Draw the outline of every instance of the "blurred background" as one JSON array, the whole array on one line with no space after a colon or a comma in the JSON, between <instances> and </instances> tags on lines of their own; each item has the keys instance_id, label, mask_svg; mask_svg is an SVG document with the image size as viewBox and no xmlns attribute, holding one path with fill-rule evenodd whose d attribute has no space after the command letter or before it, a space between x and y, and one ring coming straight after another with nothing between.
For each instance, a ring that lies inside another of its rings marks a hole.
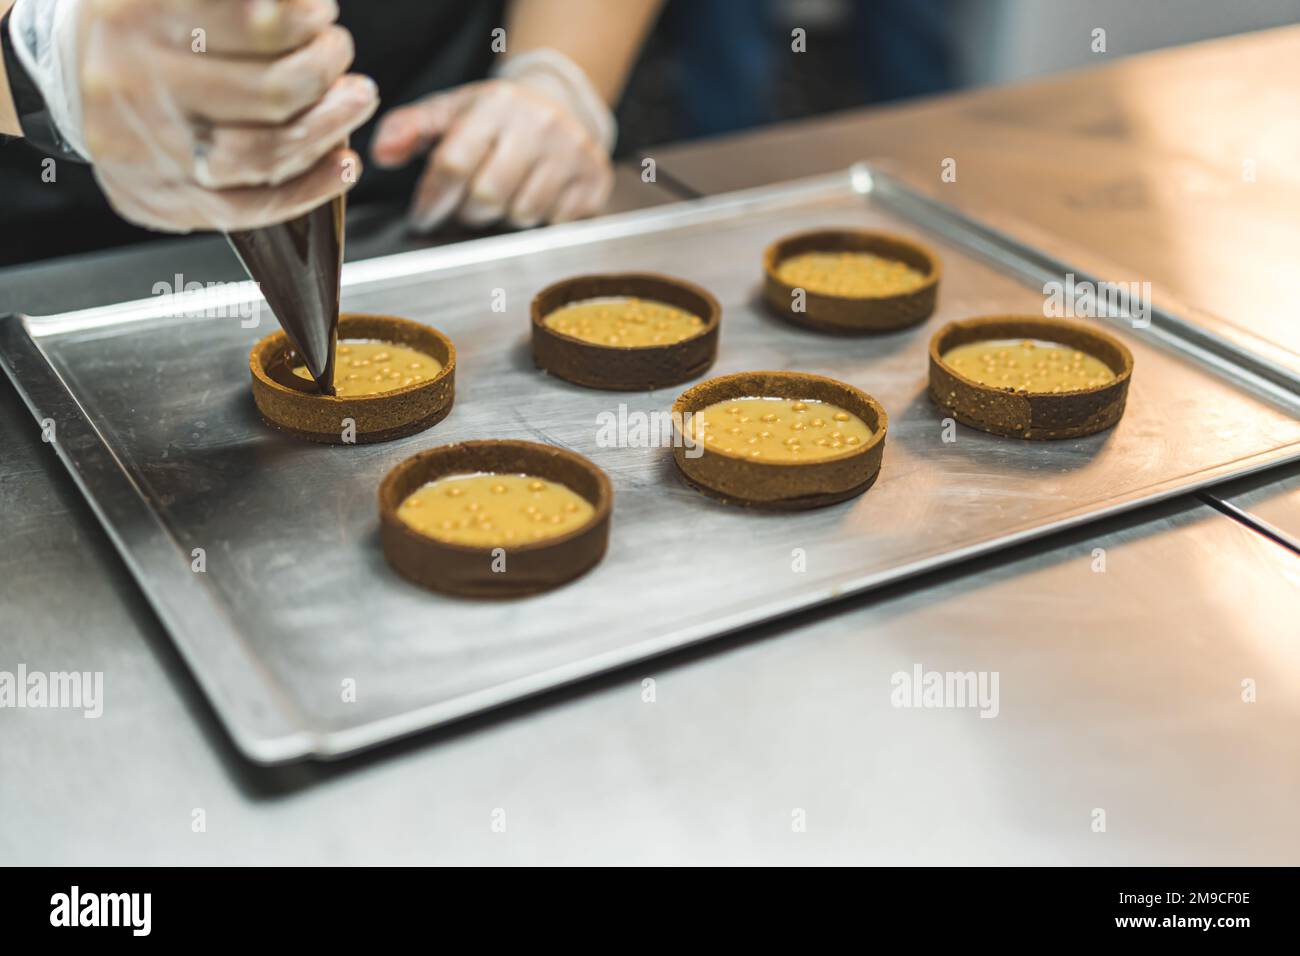
<instances>
[{"instance_id":1,"label":"blurred background","mask_svg":"<svg viewBox=\"0 0 1300 956\"><path fill-rule=\"evenodd\" d=\"M615 158L633 158L649 148L832 112L900 102L960 89L1012 82L1059 71L1112 63L1125 56L1189 42L1300 22L1300 0L713 0L668 0L638 63L618 111L620 135ZM160 238L112 215L86 167L61 170L57 189L36 189L42 157L23 142L0 143L0 267ZM420 163L395 173L369 168L349 201L354 213L367 213L358 224L396 222L414 186ZM480 40L501 17L502 0L472 0L448 29L463 35L477 62L456 64L464 75L482 75L491 58ZM376 16L372 35L357 31L358 68L380 77L393 42L392 23ZM1105 29L1105 53L1093 52L1090 41L1095 28ZM792 30L803 30L807 53L792 54ZM370 126L352 138L364 154ZM405 36L405 45L426 43L421 36ZM21 189L23 202L5 201ZM365 237L350 225L350 238Z\"/></svg>"},{"instance_id":2,"label":"blurred background","mask_svg":"<svg viewBox=\"0 0 1300 956\"><path fill-rule=\"evenodd\" d=\"M725 133L757 125L990 84L1002 84L1059 71L1080 68L1163 47L1300 22L1300 0L669 0L624 98L619 153L626 156L651 145ZM810 56L789 56L793 29L805 29ZM1093 53L1089 44L1092 29L1106 30L1106 53Z\"/></svg>"}]
</instances>

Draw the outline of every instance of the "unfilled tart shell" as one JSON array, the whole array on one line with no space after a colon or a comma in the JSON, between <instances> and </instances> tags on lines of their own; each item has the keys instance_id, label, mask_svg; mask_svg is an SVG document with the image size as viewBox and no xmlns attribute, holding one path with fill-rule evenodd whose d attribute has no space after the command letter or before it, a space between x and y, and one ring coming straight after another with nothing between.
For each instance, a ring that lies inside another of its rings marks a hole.
<instances>
[{"instance_id":1,"label":"unfilled tart shell","mask_svg":"<svg viewBox=\"0 0 1300 956\"><path fill-rule=\"evenodd\" d=\"M777 315L794 323L820 331L839 334L867 334L887 332L909 327L925 321L935 309L941 272L940 260L929 248L915 241L891 233L856 229L827 229L799 233L780 239L764 250L764 300ZM777 270L782 262L794 256L814 252L865 252L902 262L927 275L925 284L908 292L879 296L840 296L804 290L804 311L796 310L795 286L778 279Z\"/></svg>"},{"instance_id":2,"label":"unfilled tart shell","mask_svg":"<svg viewBox=\"0 0 1300 956\"><path fill-rule=\"evenodd\" d=\"M582 575L600 561L607 548L613 498L612 487L604 471L581 455L553 446L518 440L479 440L435 447L402 461L387 474L379 489L382 550L391 566L411 581L435 591L472 597L515 597L549 590ZM530 475L564 484L592 504L595 513L581 526L553 539L489 548L442 541L416 531L398 517L397 510L403 501L424 484L451 475L483 472ZM493 570L501 565L499 558L504 557L504 570Z\"/></svg>"},{"instance_id":3,"label":"unfilled tart shell","mask_svg":"<svg viewBox=\"0 0 1300 956\"><path fill-rule=\"evenodd\" d=\"M1034 440L1073 438L1092 434L1114 426L1123 414L1133 366L1133 355L1119 339L1079 321L1015 315L994 315L949 322L932 337L929 350L929 392L932 399L946 413L961 423L996 435ZM1050 341L1082 351L1102 361L1116 376L1113 382L1097 387L1058 393L1020 392L983 384L961 374L944 362L943 355L955 347L984 340L1031 339Z\"/></svg>"},{"instance_id":4,"label":"unfilled tart shell","mask_svg":"<svg viewBox=\"0 0 1300 956\"><path fill-rule=\"evenodd\" d=\"M870 395L842 381L807 373L780 371L753 371L712 378L685 391L673 405L673 420L678 432L673 451L675 463L688 484L702 492L726 502L780 510L800 510L828 506L866 492L876 479L881 467L888 423L886 410ZM686 417L718 402L749 397L765 397L832 402L861 417L873 431L871 440L845 454L824 460L801 462L756 461L695 444L700 456L692 458L680 431L686 426Z\"/></svg>"},{"instance_id":5,"label":"unfilled tart shell","mask_svg":"<svg viewBox=\"0 0 1300 956\"><path fill-rule=\"evenodd\" d=\"M721 308L715 297L697 285L670 276L642 273L577 276L555 283L536 294L531 305L531 337L533 357L537 367L572 383L597 389L626 391L647 390L677 384L702 375L713 365L717 354ZM547 327L544 318L564 306L591 298L630 297L666 303L699 316L704 322L703 331L689 338L669 344L638 347L612 346L589 342Z\"/></svg>"},{"instance_id":6,"label":"unfilled tart shell","mask_svg":"<svg viewBox=\"0 0 1300 956\"><path fill-rule=\"evenodd\" d=\"M355 443L372 443L396 439L427 429L445 418L453 406L456 358L454 344L440 331L412 321L391 316L349 313L340 315L337 338L375 340L404 345L433 357L443 365L441 371L429 380L376 395L348 397L321 394L314 382L293 375L292 368L299 360L285 332L279 330L257 342L249 356L254 400L263 419L271 426L300 438L328 444L344 444L345 424L348 419L355 423Z\"/></svg>"}]
</instances>

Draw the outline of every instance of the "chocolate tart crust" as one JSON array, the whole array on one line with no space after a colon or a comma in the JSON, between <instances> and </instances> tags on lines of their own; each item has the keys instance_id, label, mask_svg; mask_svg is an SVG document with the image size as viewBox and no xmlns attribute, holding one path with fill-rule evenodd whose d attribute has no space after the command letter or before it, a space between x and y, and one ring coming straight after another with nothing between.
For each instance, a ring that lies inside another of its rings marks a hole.
<instances>
[{"instance_id":1,"label":"chocolate tart crust","mask_svg":"<svg viewBox=\"0 0 1300 956\"><path fill-rule=\"evenodd\" d=\"M722 376L705 381L684 392L673 405L674 422L679 434L673 450L674 460L688 485L708 495L730 503L779 510L804 510L835 504L865 492L875 482L881 467L888 424L886 411L874 398L857 388L834 379L805 373L780 371L754 371ZM704 448L697 458L688 457L684 441L680 440L686 414L697 412L717 402L746 397L770 397L824 401L836 404L861 417L874 431L871 440L845 455L818 461L796 462L757 461Z\"/></svg>"},{"instance_id":2,"label":"chocolate tart crust","mask_svg":"<svg viewBox=\"0 0 1300 956\"><path fill-rule=\"evenodd\" d=\"M403 460L386 475L379 488L380 532L383 551L391 566L410 581L432 590L470 597L516 597L549 590L582 575L600 561L606 551L613 503L612 487L605 472L581 455L549 445L517 440L479 440L435 447ZM482 472L522 473L562 483L591 503L596 511L585 524L559 537L491 549L441 541L416 531L399 518L396 511L403 500L426 483L448 475ZM492 570L503 551L505 571Z\"/></svg>"},{"instance_id":3,"label":"chocolate tart crust","mask_svg":"<svg viewBox=\"0 0 1300 956\"><path fill-rule=\"evenodd\" d=\"M713 295L701 287L673 277L647 273L628 273L578 276L557 282L538 293L531 302L532 351L535 365L569 382L598 389L628 391L647 390L678 384L706 373L716 359L722 307ZM587 299L626 296L660 301L692 313L704 320L704 330L689 338L665 345L624 347L594 344L546 327L544 318L564 305Z\"/></svg>"},{"instance_id":4,"label":"chocolate tart crust","mask_svg":"<svg viewBox=\"0 0 1300 956\"><path fill-rule=\"evenodd\" d=\"M376 395L347 397L320 394L315 383L293 375L294 348L282 330L259 340L250 354L253 396L261 416L269 425L299 438L327 444L343 444L344 419L355 421L355 442L361 444L387 441L425 430L445 418L453 406L456 356L453 343L440 331L418 323L392 316L346 313L339 317L338 338L379 340L407 346L437 359L444 367L433 379Z\"/></svg>"},{"instance_id":5,"label":"chocolate tart crust","mask_svg":"<svg viewBox=\"0 0 1300 956\"><path fill-rule=\"evenodd\" d=\"M940 408L962 423L996 435L1034 440L1064 439L1089 435L1114 426L1123 415L1134 357L1124 344L1106 332L1084 325L1082 321L999 314L949 322L932 337L929 350L929 395ZM1059 393L1016 392L985 385L958 373L944 362L942 356L956 346L991 339L1036 339L1054 342L1083 351L1105 363L1116 375L1114 382L1092 388Z\"/></svg>"},{"instance_id":6,"label":"chocolate tart crust","mask_svg":"<svg viewBox=\"0 0 1300 956\"><path fill-rule=\"evenodd\" d=\"M769 307L780 317L818 331L841 334L873 334L906 328L924 322L935 310L941 271L940 259L929 248L913 240L885 232L844 228L803 232L782 238L768 247L763 256L764 283L763 296ZM890 295L866 297L833 295L804 290L804 311L795 311L793 294L796 287L777 278L777 267L786 259L809 252L867 252L904 263L928 275L925 284L911 291Z\"/></svg>"}]
</instances>

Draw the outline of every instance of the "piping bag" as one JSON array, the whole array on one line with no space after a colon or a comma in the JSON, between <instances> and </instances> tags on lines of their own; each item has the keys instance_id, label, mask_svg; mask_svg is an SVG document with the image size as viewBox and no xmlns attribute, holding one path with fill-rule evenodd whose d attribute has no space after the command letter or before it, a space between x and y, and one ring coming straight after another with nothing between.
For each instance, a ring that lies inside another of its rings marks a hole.
<instances>
[{"instance_id":1,"label":"piping bag","mask_svg":"<svg viewBox=\"0 0 1300 956\"><path fill-rule=\"evenodd\" d=\"M322 393L334 395L334 373L344 239L345 196L341 195L304 215L277 225L227 234L228 240L250 276L257 285Z\"/></svg>"}]
</instances>

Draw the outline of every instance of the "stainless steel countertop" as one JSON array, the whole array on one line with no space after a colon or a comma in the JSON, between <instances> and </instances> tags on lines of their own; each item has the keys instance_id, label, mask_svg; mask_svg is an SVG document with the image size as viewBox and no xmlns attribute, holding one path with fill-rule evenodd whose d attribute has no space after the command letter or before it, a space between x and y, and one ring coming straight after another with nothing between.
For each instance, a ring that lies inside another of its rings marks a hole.
<instances>
[{"instance_id":1,"label":"stainless steel countertop","mask_svg":"<svg viewBox=\"0 0 1300 956\"><path fill-rule=\"evenodd\" d=\"M1300 712L1300 655L1280 623L1294 618L1300 557L1230 518L1188 499L923 580L917 585L749 632L712 649L679 655L336 765L257 770L236 755L87 507L5 382L0 386L0 669L103 670L107 703L98 721L60 710L0 710L0 863L749 861L1294 863L1300 855L1300 831L1291 811L1300 781L1293 725ZM50 312L111 297L115 278L132 298L178 262L175 248L113 255L111 265L83 261L0 275L0 306ZM998 671L1001 714L988 721L969 710L898 710L890 705L890 676L919 664L927 670ZM738 160L718 150L719 166L760 168L767 181L811 171L752 149ZM827 122L827 143L839 121L850 160L864 155L853 125L878 113ZM923 130L932 104L889 111L890 122ZM637 204L656 198L629 170L621 194ZM223 266L188 242L195 279ZM1258 681L1258 704L1240 701L1244 679ZM1092 832L1093 809L1107 811L1107 833ZM191 831L194 809L206 811L206 833ZM806 833L791 829L796 810L807 812ZM1105 549L1106 573L1094 572L1096 547ZM683 180L663 150L659 169ZM654 679L655 702L644 702L644 679ZM492 830L496 810L505 811L505 833ZM34 288L52 305L31 305Z\"/></svg>"},{"instance_id":2,"label":"stainless steel countertop","mask_svg":"<svg viewBox=\"0 0 1300 956\"><path fill-rule=\"evenodd\" d=\"M0 860L13 863L742 862L1295 863L1300 837L1293 801L1300 781L1295 722L1300 716L1300 657L1277 612L1300 588L1300 557L1202 504L1166 506L1140 520L1086 529L1048 547L1017 551L1013 560L931 578L921 586L752 632L704 651L652 663L341 764L255 770L235 754L158 625L123 595L132 585L74 490L60 481L31 483L5 506L25 514L0 564L0 574L19 589L22 613L42 622L8 637L5 654L34 668L104 670L107 704L98 721L67 711L9 711L0 720ZM973 711L892 708L891 676L919 664L927 670L999 672L999 715L985 720ZM1240 681L1256 680L1260 702L1242 703ZM204 810L207 832L191 832L193 810ZM1090 829L1096 808L1106 811L1106 833ZM1106 572L1094 572L1096 548L1105 549ZM505 811L506 832L491 829L497 809ZM791 830L798 810L806 813L806 832ZM654 679L654 703L643 701L645 679Z\"/></svg>"}]
</instances>

